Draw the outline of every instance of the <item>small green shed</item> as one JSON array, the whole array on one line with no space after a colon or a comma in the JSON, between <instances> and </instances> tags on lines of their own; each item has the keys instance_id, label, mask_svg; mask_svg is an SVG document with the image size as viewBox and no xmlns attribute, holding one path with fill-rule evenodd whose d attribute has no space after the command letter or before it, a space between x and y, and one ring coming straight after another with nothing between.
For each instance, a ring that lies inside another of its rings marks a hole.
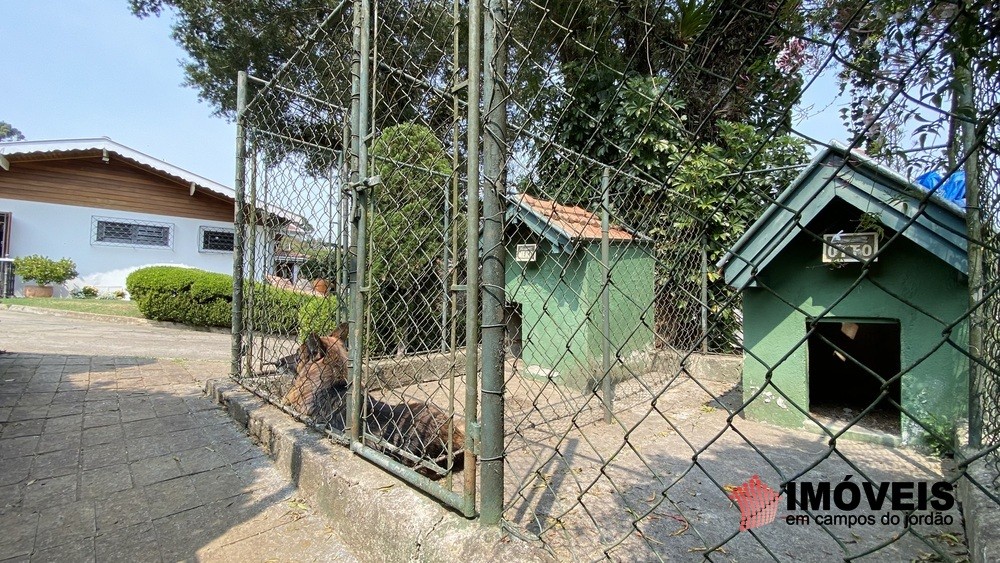
<instances>
[{"instance_id":1,"label":"small green shed","mask_svg":"<svg viewBox=\"0 0 1000 563\"><path fill-rule=\"evenodd\" d=\"M965 211L952 202L927 191L863 155L836 145L823 150L748 230L720 262L727 283L742 292L744 332L743 393L749 417L790 426L815 426L803 412L834 428L858 417L876 400L878 406L859 420L856 428L876 431L864 434L915 445L929 440L926 432L913 418L947 436L956 422L967 415L969 390L967 350L967 325L963 320L968 303ZM878 400L884 386L873 373L888 381L888 396ZM864 263L869 265L868 275L862 275Z\"/></svg>"},{"instance_id":2,"label":"small green shed","mask_svg":"<svg viewBox=\"0 0 1000 563\"><path fill-rule=\"evenodd\" d=\"M648 242L618 226L608 225L610 279L607 312L602 303L605 269L602 260L602 218L599 213L540 199L524 194L507 196L507 254L506 279L508 352L524 361L523 375L581 389L591 388L604 374L602 359L605 343L609 344L613 378L622 378L623 361L633 354L651 349L653 341L653 322L654 262ZM604 316L608 313L608 339L604 335Z\"/></svg>"}]
</instances>

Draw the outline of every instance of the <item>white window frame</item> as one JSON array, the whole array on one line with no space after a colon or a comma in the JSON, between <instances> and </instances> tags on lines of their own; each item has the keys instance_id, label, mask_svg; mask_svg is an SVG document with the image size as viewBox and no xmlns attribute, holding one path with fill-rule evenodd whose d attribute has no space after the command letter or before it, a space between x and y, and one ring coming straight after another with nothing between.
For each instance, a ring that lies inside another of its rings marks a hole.
<instances>
[{"instance_id":1,"label":"white window frame","mask_svg":"<svg viewBox=\"0 0 1000 563\"><path fill-rule=\"evenodd\" d=\"M174 235L175 225L171 223L116 217L92 216L91 244L97 246L106 246L168 250L172 250L174 245ZM98 240L100 229L100 222L133 225L141 227L167 228L167 244L145 244L137 241L119 242L104 240Z\"/></svg>"},{"instance_id":2,"label":"white window frame","mask_svg":"<svg viewBox=\"0 0 1000 563\"><path fill-rule=\"evenodd\" d=\"M204 247L205 233L209 232L230 233L234 235L234 245L235 243L235 228L207 226L202 225L199 229L198 238L198 251L202 253L232 254L233 249L224 250L214 249L207 249Z\"/></svg>"}]
</instances>

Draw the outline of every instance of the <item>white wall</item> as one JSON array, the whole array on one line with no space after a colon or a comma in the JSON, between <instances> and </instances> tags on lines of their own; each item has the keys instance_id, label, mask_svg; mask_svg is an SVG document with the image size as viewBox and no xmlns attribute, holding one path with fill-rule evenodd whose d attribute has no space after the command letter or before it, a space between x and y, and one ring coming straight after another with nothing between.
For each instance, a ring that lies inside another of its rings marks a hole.
<instances>
[{"instance_id":1,"label":"white wall","mask_svg":"<svg viewBox=\"0 0 1000 563\"><path fill-rule=\"evenodd\" d=\"M39 254L53 259L70 258L76 263L79 277L66 283L64 288L56 287L56 296L67 296L70 291L88 285L98 287L102 292L124 289L127 275L138 268L150 265L182 265L231 275L233 270L233 252L199 252L200 227L233 228L233 223L94 208L6 199L0 198L0 211L12 212L11 240L9 246L11 258L33 254ZM95 244L92 224L94 216L132 221L146 221L172 224L172 248L129 247ZM19 296L24 282L17 276L15 291Z\"/></svg>"}]
</instances>

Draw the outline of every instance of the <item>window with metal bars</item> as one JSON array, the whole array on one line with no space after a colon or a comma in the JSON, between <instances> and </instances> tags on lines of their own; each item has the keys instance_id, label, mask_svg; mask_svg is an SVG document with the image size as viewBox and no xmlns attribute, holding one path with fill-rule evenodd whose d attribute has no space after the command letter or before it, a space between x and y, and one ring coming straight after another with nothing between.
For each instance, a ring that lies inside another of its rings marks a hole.
<instances>
[{"instance_id":1,"label":"window with metal bars","mask_svg":"<svg viewBox=\"0 0 1000 563\"><path fill-rule=\"evenodd\" d=\"M93 243L101 245L113 245L170 248L172 244L172 237L173 225L167 223L143 222L111 218L93 217Z\"/></svg>"},{"instance_id":2,"label":"window with metal bars","mask_svg":"<svg viewBox=\"0 0 1000 563\"><path fill-rule=\"evenodd\" d=\"M234 229L206 227L200 227L199 246L199 251L204 252L232 252L234 248Z\"/></svg>"}]
</instances>

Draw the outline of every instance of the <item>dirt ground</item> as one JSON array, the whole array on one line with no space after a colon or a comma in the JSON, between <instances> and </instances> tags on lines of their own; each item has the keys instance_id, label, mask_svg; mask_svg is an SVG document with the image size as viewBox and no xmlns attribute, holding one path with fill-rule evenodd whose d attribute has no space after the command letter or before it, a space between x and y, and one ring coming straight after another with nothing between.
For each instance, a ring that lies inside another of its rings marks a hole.
<instances>
[{"instance_id":1,"label":"dirt ground","mask_svg":"<svg viewBox=\"0 0 1000 563\"><path fill-rule=\"evenodd\" d=\"M933 482L946 478L947 463L909 449L841 439L832 447L828 436L751 421L730 412L741 403L741 389L731 384L651 373L618 385L612 423L605 423L600 395L556 386L550 381L524 376L518 365L508 363L505 397L505 526L514 535L544 544L558 560L590 560L606 558L616 561L676 560L701 559L743 561L771 560L826 561L873 552L860 560L880 561L962 559L966 552L961 515L956 505L938 514L939 523L904 526L905 513L891 511L888 502L876 512L863 503L854 511L820 510L807 515L810 522L791 526L785 518L803 511L790 511L782 495L774 523L740 533L740 512L728 493L755 475L775 490L784 481L841 483L848 475L855 482ZM372 393L387 402L427 401L463 414L465 390L461 379L441 380ZM255 380L278 396L287 381L272 375ZM832 521L835 515L870 515L876 520L874 524ZM882 515L900 517L900 524L881 524ZM456 474L452 487L459 491L463 478Z\"/></svg>"}]
</instances>

